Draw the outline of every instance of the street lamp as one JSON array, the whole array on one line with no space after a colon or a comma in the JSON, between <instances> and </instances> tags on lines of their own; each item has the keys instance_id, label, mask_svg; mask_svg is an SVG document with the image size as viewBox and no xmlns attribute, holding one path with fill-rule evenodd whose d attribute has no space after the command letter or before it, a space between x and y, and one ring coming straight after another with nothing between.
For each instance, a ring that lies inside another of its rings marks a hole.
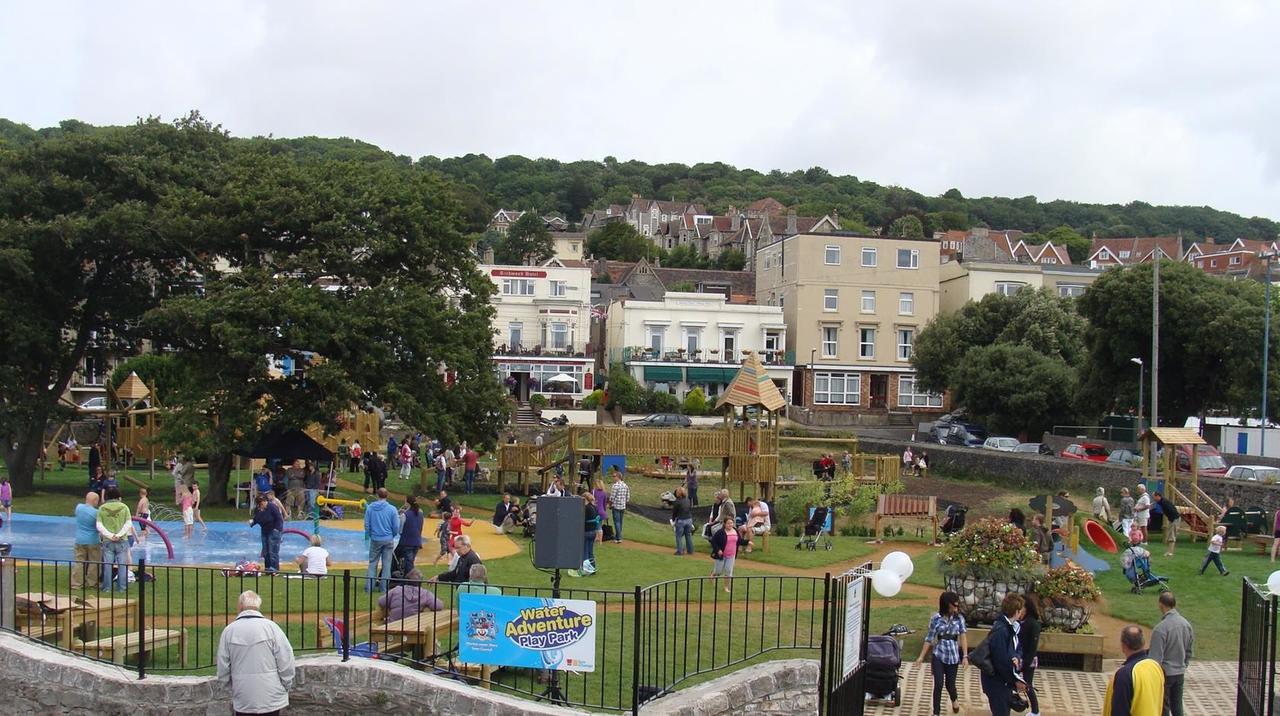
<instances>
[{"instance_id":1,"label":"street lamp","mask_svg":"<svg viewBox=\"0 0 1280 716\"><path fill-rule=\"evenodd\" d=\"M1259 455L1265 456L1265 444L1268 415L1267 400L1268 378L1269 344L1271 304L1270 298L1272 281L1271 270L1273 260L1276 256L1276 252L1265 252L1258 255L1266 264L1264 316L1264 335L1262 379L1261 416L1259 450Z\"/></svg>"},{"instance_id":2,"label":"street lamp","mask_svg":"<svg viewBox=\"0 0 1280 716\"><path fill-rule=\"evenodd\" d=\"M1139 389L1138 416L1138 431L1141 432L1143 428L1143 414L1144 394L1145 372L1145 367L1143 359L1139 357L1130 358L1130 362L1138 365L1140 370Z\"/></svg>"}]
</instances>

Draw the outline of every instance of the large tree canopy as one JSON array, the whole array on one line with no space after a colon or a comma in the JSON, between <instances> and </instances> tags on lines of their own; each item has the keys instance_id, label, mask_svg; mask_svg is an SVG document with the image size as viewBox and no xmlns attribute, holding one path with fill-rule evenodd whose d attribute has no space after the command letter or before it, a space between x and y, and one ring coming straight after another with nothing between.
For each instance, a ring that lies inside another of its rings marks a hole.
<instances>
[{"instance_id":1,"label":"large tree canopy","mask_svg":"<svg viewBox=\"0 0 1280 716\"><path fill-rule=\"evenodd\" d=\"M510 265L539 264L554 256L554 246L551 235L541 217L534 212L526 212L508 228L508 232L494 247L496 263Z\"/></svg>"}]
</instances>

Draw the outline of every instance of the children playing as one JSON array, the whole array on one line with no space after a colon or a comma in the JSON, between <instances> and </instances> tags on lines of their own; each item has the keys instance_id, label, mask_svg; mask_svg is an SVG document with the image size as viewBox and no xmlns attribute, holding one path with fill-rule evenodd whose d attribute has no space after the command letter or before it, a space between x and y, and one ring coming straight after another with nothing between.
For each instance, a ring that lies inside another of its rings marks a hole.
<instances>
[{"instance_id":1,"label":"children playing","mask_svg":"<svg viewBox=\"0 0 1280 716\"><path fill-rule=\"evenodd\" d=\"M149 520L150 516L148 492L147 488L139 488L139 497L134 514L139 518ZM137 532L137 540L139 544L145 543L148 533L148 529L145 523L140 525L140 527Z\"/></svg>"},{"instance_id":2,"label":"children playing","mask_svg":"<svg viewBox=\"0 0 1280 716\"><path fill-rule=\"evenodd\" d=\"M12 488L7 475L0 478L0 506L2 506L5 512L5 522L8 523L12 521Z\"/></svg>"},{"instance_id":3,"label":"children playing","mask_svg":"<svg viewBox=\"0 0 1280 716\"><path fill-rule=\"evenodd\" d=\"M1215 565L1221 576L1228 576L1230 572L1224 567L1221 556L1223 550L1225 545L1225 538L1227 530L1226 526L1218 526L1210 539L1207 551L1199 571L1199 575L1203 575L1207 567L1211 562Z\"/></svg>"},{"instance_id":4,"label":"children playing","mask_svg":"<svg viewBox=\"0 0 1280 716\"><path fill-rule=\"evenodd\" d=\"M188 539L193 535L194 517L194 498L189 489L181 494L179 505L182 516L184 527L184 539Z\"/></svg>"},{"instance_id":5,"label":"children playing","mask_svg":"<svg viewBox=\"0 0 1280 716\"><path fill-rule=\"evenodd\" d=\"M713 567L712 576L718 586L720 576L732 578L739 537L738 531L734 526L734 517L726 516L722 521L723 529L714 532L711 538L711 554L713 561ZM730 586L726 586L724 591L731 592Z\"/></svg>"}]
</instances>

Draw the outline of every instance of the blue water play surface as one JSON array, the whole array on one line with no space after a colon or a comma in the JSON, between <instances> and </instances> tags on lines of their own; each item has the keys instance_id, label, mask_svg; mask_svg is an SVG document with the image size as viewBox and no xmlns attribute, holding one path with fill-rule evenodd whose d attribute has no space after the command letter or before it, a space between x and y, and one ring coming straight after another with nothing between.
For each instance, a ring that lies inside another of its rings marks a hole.
<instances>
[{"instance_id":1,"label":"blue water play surface","mask_svg":"<svg viewBox=\"0 0 1280 716\"><path fill-rule=\"evenodd\" d=\"M230 566L241 560L260 561L261 540L259 527L249 527L246 519L238 522L208 522L208 534L196 523L191 539L183 539L183 523L170 521L156 522L167 534L174 548L174 559L170 561L163 541L155 534L150 534L145 542L134 546L132 555L134 562L143 557L152 564L192 564ZM14 513L12 521L7 521L0 530L0 542L12 544L12 556L35 559L72 559L75 529L74 518ZM368 561L368 547L361 532L327 527L322 521L320 532L326 548L335 562L353 562ZM308 540L299 535L286 533L282 538L280 556L282 562L291 561L309 545ZM288 522L285 526L311 534L312 523L308 521Z\"/></svg>"}]
</instances>

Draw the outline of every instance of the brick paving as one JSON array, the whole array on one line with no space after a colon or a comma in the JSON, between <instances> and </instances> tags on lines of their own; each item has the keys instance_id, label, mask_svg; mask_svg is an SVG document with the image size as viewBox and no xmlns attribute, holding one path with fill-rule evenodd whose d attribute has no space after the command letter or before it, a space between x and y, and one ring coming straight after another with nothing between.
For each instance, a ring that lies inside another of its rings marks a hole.
<instances>
[{"instance_id":1,"label":"brick paving","mask_svg":"<svg viewBox=\"0 0 1280 716\"><path fill-rule=\"evenodd\" d=\"M1100 714L1107 681L1121 662L1109 660L1104 662L1104 672L1094 673L1052 669L1037 671L1035 678L1040 700L1041 716L1083 716L1087 714ZM1192 662L1186 679L1184 705L1186 716L1220 716L1234 712L1236 667L1235 662ZM929 716L931 708L932 681L927 664L903 663L901 674L902 704L897 710L889 706L872 705L865 712L870 716ZM977 670L973 668L961 669L958 685L962 716L982 716L989 713L981 689ZM943 714L951 714L945 691L942 703Z\"/></svg>"}]
</instances>

